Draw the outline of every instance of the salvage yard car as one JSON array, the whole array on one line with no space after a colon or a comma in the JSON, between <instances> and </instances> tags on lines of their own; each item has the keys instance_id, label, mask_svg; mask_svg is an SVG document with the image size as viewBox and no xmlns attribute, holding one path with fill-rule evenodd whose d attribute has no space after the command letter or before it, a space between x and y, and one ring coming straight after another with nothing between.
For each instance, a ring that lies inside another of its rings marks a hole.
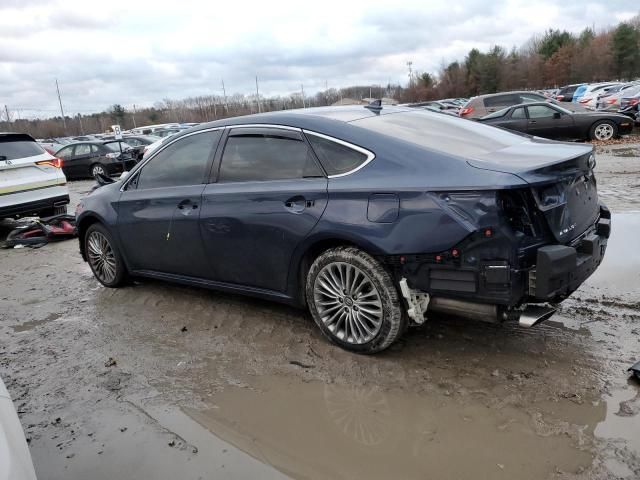
<instances>
[{"instance_id":1,"label":"salvage yard car","mask_svg":"<svg viewBox=\"0 0 640 480\"><path fill-rule=\"evenodd\" d=\"M583 140L587 139L605 141L624 135L630 134L633 129L633 121L627 116L616 113L589 111L573 112L560 106L544 102L518 105L503 109L478 120L483 123L550 139Z\"/></svg>"},{"instance_id":2,"label":"salvage yard car","mask_svg":"<svg viewBox=\"0 0 640 480\"><path fill-rule=\"evenodd\" d=\"M31 136L21 133L0 133L0 218L36 215L44 217L65 213L69 202L69 195L64 174L61 169L61 160L46 152Z\"/></svg>"},{"instance_id":3,"label":"salvage yard car","mask_svg":"<svg viewBox=\"0 0 640 480\"><path fill-rule=\"evenodd\" d=\"M62 159L62 167L67 178L79 178L94 177L98 175L111 175L122 172L131 168L136 164L136 159L129 150L121 150L121 146L119 142L111 141L88 141L75 143L68 145L56 152L55 156Z\"/></svg>"},{"instance_id":4,"label":"salvage yard car","mask_svg":"<svg viewBox=\"0 0 640 480\"><path fill-rule=\"evenodd\" d=\"M550 316L554 310L545 303L560 301L575 291L603 260L610 228L610 212L598 200L594 172L595 160L592 145L560 143L521 135L431 111L377 105L330 107L245 116L208 123L172 137L139 164L122 180L98 187L78 204L77 221L81 254L103 286L116 287L125 284L128 276L149 277L260 297L308 308L322 333L341 347L360 353L381 352L399 338L409 324L421 324L431 312L443 312L493 322L518 319L526 327Z\"/></svg>"}]
</instances>

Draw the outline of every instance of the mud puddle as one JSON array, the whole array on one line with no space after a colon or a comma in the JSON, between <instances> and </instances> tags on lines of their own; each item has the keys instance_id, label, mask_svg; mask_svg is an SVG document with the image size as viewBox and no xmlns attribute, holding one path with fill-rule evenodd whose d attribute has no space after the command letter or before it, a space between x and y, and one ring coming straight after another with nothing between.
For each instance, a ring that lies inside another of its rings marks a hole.
<instances>
[{"instance_id":1,"label":"mud puddle","mask_svg":"<svg viewBox=\"0 0 640 480\"><path fill-rule=\"evenodd\" d=\"M557 405L547 405L546 411L530 414L517 407L490 408L479 402L461 402L444 395L421 395L366 386L342 386L334 384L289 382L278 377L259 380L261 386L255 389L229 388L213 397L210 409L187 409L186 413L200 424L257 459L295 478L367 478L372 479L407 478L443 478L542 479L558 471L576 473L586 468L593 462L586 440L605 413L602 406L584 405L579 414L565 418L566 428L579 432L575 439L554 430L547 421L562 414Z\"/></svg>"}]
</instances>

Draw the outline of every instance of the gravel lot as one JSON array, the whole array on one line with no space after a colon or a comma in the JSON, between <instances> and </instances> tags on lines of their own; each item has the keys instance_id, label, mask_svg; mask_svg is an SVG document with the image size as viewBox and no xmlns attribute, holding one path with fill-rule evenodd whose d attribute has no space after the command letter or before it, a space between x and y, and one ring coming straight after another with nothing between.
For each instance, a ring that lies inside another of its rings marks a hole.
<instances>
[{"instance_id":1,"label":"gravel lot","mask_svg":"<svg viewBox=\"0 0 640 480\"><path fill-rule=\"evenodd\" d=\"M326 343L307 313L276 304L198 289L145 280L115 291L101 287L79 255L74 239L36 249L0 250L0 372L20 413L39 479L87 479L332 478L587 479L640 478L640 385L625 371L640 356L640 143L599 147L597 172L601 196L614 212L613 231L604 265L550 320L528 331L512 324L498 326L435 316L386 353L370 357L350 354ZM72 182L73 206L93 182Z\"/></svg>"}]
</instances>

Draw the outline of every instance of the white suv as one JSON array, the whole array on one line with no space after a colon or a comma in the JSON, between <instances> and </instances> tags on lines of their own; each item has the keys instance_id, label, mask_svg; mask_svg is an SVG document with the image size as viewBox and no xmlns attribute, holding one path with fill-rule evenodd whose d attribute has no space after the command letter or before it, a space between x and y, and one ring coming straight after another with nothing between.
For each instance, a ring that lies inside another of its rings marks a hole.
<instances>
[{"instance_id":1,"label":"white suv","mask_svg":"<svg viewBox=\"0 0 640 480\"><path fill-rule=\"evenodd\" d=\"M34 215L45 217L65 213L69 202L69 195L66 183L66 178L61 168L63 161L47 153L30 135L18 133L0 133L0 218Z\"/></svg>"}]
</instances>

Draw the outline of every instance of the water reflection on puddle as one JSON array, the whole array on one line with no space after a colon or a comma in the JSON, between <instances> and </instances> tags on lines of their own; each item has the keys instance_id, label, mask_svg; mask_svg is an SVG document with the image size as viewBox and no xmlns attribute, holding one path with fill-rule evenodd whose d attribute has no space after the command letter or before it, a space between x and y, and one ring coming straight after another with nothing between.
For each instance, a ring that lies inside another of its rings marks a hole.
<instances>
[{"instance_id":1,"label":"water reflection on puddle","mask_svg":"<svg viewBox=\"0 0 640 480\"><path fill-rule=\"evenodd\" d=\"M385 392L375 387L354 387L317 383L290 383L271 377L261 390L229 388L214 397L210 410L185 410L188 415L218 436L258 459L295 478L476 478L502 478L537 479L546 478L558 468L564 471L574 472L591 464L592 458L588 451L579 449L568 436L553 434L523 410L508 406L497 409L487 408L481 401L461 403L453 398L438 394L426 396L399 392ZM602 406L590 406L579 420L590 436L604 412Z\"/></svg>"},{"instance_id":2,"label":"water reflection on puddle","mask_svg":"<svg viewBox=\"0 0 640 480\"><path fill-rule=\"evenodd\" d=\"M640 300L640 213L634 213L614 214L612 218L612 235L608 241L607 250L603 262L593 275L587 281L586 285L601 288L605 288L611 293L619 294L630 293L638 293L636 301Z\"/></svg>"}]
</instances>

